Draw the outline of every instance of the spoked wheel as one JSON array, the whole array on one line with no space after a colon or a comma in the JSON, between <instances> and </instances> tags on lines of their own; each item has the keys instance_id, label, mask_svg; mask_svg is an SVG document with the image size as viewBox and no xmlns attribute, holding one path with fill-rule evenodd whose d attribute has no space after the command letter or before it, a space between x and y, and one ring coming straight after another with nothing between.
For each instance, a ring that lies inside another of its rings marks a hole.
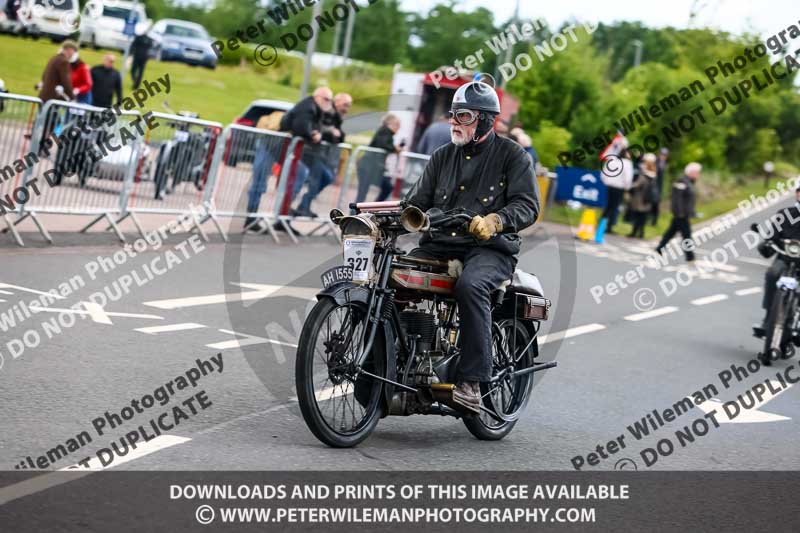
<instances>
[{"instance_id":1,"label":"spoked wheel","mask_svg":"<svg viewBox=\"0 0 800 533\"><path fill-rule=\"evenodd\" d=\"M364 440L374 429L379 419L379 410L382 382L358 375L354 363L365 342L364 335L366 311L358 305L340 306L330 299L324 297L312 310L301 333L296 362L296 386L299 404L305 421L312 433L322 442L333 447L352 447ZM380 335L375 338L374 347L364 366L365 370L383 377L385 373L382 346L383 339Z\"/></svg>"},{"instance_id":2,"label":"spoked wheel","mask_svg":"<svg viewBox=\"0 0 800 533\"><path fill-rule=\"evenodd\" d=\"M484 408L495 413L497 417L483 411L478 416L464 417L464 422L468 430L477 438L483 440L500 440L512 430L528 401L533 381L533 373L513 377L511 373L533 366L537 348L537 340L526 349L531 339L529 332L521 322L508 319L495 324L493 335L493 377L501 376L498 380L488 383L481 383L482 404Z\"/></svg>"}]
</instances>

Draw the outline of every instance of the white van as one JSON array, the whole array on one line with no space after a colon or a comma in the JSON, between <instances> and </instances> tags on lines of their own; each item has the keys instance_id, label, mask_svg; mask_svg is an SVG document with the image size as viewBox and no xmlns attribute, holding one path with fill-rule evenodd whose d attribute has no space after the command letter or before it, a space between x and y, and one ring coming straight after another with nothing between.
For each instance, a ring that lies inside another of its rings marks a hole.
<instances>
[{"instance_id":1,"label":"white van","mask_svg":"<svg viewBox=\"0 0 800 533\"><path fill-rule=\"evenodd\" d=\"M143 3L136 3L124 0L90 0L85 6L80 23L80 42L89 44L95 48L99 47L116 49L124 51L128 48L132 38L124 34L126 22L133 13L137 21L135 25L135 31L137 35L146 32L152 24L151 20L147 18Z\"/></svg>"},{"instance_id":2,"label":"white van","mask_svg":"<svg viewBox=\"0 0 800 533\"><path fill-rule=\"evenodd\" d=\"M77 33L79 26L79 0L23 0L16 14L18 20L14 21L5 20L7 26L6 31L10 31L27 34L35 37L42 36L48 37L55 41L61 41ZM7 15L2 18L7 19Z\"/></svg>"}]
</instances>

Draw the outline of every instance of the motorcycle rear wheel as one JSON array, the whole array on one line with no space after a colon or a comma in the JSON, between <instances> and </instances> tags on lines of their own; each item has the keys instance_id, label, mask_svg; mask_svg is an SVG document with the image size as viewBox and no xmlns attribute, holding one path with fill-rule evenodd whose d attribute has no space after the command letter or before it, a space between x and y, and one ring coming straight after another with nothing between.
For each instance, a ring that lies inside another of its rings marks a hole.
<instances>
[{"instance_id":1,"label":"motorcycle rear wheel","mask_svg":"<svg viewBox=\"0 0 800 533\"><path fill-rule=\"evenodd\" d=\"M510 433L518 421L517 417L527 404L533 383L533 373L501 381L501 385L492 387L489 383L481 383L482 406L512 420L500 422L487 413L463 418L463 422L472 435L481 440L500 440ZM517 351L513 365L513 370L521 370L533 365L538 346L536 339L526 351L525 348L531 340L531 335L522 322L507 319L498 323L493 333L493 377L509 366L508 358L511 354L512 345ZM516 344L511 343L516 326Z\"/></svg>"},{"instance_id":2,"label":"motorcycle rear wheel","mask_svg":"<svg viewBox=\"0 0 800 533\"><path fill-rule=\"evenodd\" d=\"M331 299L323 298L314 306L305 323L301 334L296 358L295 381L299 405L306 424L318 440L336 449L356 446L371 434L379 421L382 383L365 377L355 377L352 364L363 346L363 331L366 323L366 311L359 305L341 306ZM385 376L385 355L382 348L383 337L377 334L370 356L364 366L366 370L379 376ZM353 338L362 340L353 342Z\"/></svg>"}]
</instances>

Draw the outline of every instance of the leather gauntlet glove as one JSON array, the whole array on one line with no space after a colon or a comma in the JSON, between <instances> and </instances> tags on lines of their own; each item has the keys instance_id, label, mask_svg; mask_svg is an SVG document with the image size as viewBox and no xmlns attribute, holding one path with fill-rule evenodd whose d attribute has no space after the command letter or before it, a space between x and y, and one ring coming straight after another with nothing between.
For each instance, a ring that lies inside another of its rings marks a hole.
<instances>
[{"instance_id":1,"label":"leather gauntlet glove","mask_svg":"<svg viewBox=\"0 0 800 533\"><path fill-rule=\"evenodd\" d=\"M497 233L501 232L503 227L502 222L498 214L492 213L485 217L475 216L472 220L469 227L469 232L481 240L487 240Z\"/></svg>"}]
</instances>

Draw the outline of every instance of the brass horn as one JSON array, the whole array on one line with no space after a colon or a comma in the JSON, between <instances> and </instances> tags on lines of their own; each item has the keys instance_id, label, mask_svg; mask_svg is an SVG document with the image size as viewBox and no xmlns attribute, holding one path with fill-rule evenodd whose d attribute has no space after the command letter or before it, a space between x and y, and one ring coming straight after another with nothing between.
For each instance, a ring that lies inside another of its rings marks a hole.
<instances>
[{"instance_id":1,"label":"brass horn","mask_svg":"<svg viewBox=\"0 0 800 533\"><path fill-rule=\"evenodd\" d=\"M404 229L411 233L428 231L430 227L430 220L426 213L414 206L408 206L401 213L400 221Z\"/></svg>"}]
</instances>

